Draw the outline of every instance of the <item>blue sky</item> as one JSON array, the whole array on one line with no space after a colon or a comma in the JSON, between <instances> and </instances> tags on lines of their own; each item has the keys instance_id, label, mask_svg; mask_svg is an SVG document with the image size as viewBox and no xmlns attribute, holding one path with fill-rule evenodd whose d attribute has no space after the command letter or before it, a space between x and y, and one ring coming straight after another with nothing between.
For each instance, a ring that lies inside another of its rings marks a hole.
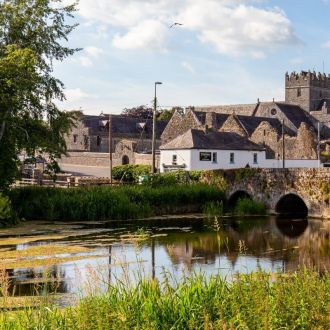
<instances>
[{"instance_id":1,"label":"blue sky","mask_svg":"<svg viewBox=\"0 0 330 330\"><path fill-rule=\"evenodd\" d=\"M76 20L80 25L71 36L69 46L85 48L65 62L56 64L54 73L65 82L67 101L59 105L64 109L82 109L85 114L97 114L101 112L120 113L123 108L141 105L151 105L153 96L153 85L155 81L162 81L163 85L158 88L159 105L163 107L199 105L254 103L259 98L263 101L284 99L284 75L286 71L314 70L323 72L323 61L326 73L330 73L330 0L110 0L80 0ZM179 22L184 25L168 28L173 22Z\"/></svg>"}]
</instances>

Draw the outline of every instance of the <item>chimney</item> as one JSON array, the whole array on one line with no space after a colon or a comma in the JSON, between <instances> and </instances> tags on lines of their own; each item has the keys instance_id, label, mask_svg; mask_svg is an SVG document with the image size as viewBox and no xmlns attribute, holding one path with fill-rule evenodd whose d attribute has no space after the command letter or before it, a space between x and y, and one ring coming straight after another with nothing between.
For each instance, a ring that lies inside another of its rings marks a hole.
<instances>
[{"instance_id":1,"label":"chimney","mask_svg":"<svg viewBox=\"0 0 330 330\"><path fill-rule=\"evenodd\" d=\"M205 125L207 128L208 129L217 129L216 124L216 113L212 112L206 112L205 121Z\"/></svg>"}]
</instances>

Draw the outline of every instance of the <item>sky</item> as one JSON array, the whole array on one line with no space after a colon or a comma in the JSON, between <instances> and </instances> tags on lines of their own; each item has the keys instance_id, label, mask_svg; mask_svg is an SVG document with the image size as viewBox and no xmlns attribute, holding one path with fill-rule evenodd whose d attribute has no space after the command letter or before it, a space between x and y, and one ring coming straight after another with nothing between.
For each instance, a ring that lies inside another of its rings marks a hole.
<instances>
[{"instance_id":1,"label":"sky","mask_svg":"<svg viewBox=\"0 0 330 330\"><path fill-rule=\"evenodd\" d=\"M141 105L151 106L154 95L154 81L160 81L164 83L157 88L158 105L163 108L210 105L255 103L259 97L260 101L284 100L284 72L307 70L324 71L330 74L330 0L80 0L75 18L79 25L70 37L68 46L84 48L73 56L55 65L55 75L64 82L67 100L59 105L63 110L81 109L85 114L120 113L123 109ZM176 22L182 24L169 27Z\"/></svg>"}]
</instances>

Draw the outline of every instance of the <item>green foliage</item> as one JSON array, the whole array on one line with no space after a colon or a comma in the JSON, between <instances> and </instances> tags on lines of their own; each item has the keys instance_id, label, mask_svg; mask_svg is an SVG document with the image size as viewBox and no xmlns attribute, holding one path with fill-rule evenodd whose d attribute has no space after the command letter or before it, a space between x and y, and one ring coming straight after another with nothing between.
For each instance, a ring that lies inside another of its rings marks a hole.
<instances>
[{"instance_id":1,"label":"green foliage","mask_svg":"<svg viewBox=\"0 0 330 330\"><path fill-rule=\"evenodd\" d=\"M249 168L242 168L234 170L235 172L235 181L240 181L246 179L252 178L256 173L258 170L259 169Z\"/></svg>"},{"instance_id":2,"label":"green foliage","mask_svg":"<svg viewBox=\"0 0 330 330\"><path fill-rule=\"evenodd\" d=\"M203 207L203 212L208 218L212 218L220 216L223 216L224 210L224 206L223 201L213 201L211 202L207 202Z\"/></svg>"},{"instance_id":3,"label":"green foliage","mask_svg":"<svg viewBox=\"0 0 330 330\"><path fill-rule=\"evenodd\" d=\"M328 202L330 199L330 183L324 183L326 182L322 183L321 188L323 194L323 198L325 202Z\"/></svg>"},{"instance_id":4,"label":"green foliage","mask_svg":"<svg viewBox=\"0 0 330 330\"><path fill-rule=\"evenodd\" d=\"M141 185L142 186L131 186L109 187L106 186L68 189L36 187L30 187L14 189L8 192L14 208L21 218L32 219L54 220L59 219L64 221L85 220L137 219L155 215L175 213L178 208L191 205L199 207L201 211L202 205L209 201L219 201L223 199L224 195L222 191L215 187L199 184L187 186L163 186L153 187Z\"/></svg>"},{"instance_id":5,"label":"green foliage","mask_svg":"<svg viewBox=\"0 0 330 330\"><path fill-rule=\"evenodd\" d=\"M0 226L5 226L15 224L17 219L15 214L12 208L12 205L10 199L2 194L0 194Z\"/></svg>"},{"instance_id":6,"label":"green foliage","mask_svg":"<svg viewBox=\"0 0 330 330\"><path fill-rule=\"evenodd\" d=\"M181 171L176 171L158 174L154 174L151 178L150 182L152 186L168 186L182 184L187 184L189 181L189 174L185 171L179 170Z\"/></svg>"},{"instance_id":7,"label":"green foliage","mask_svg":"<svg viewBox=\"0 0 330 330\"><path fill-rule=\"evenodd\" d=\"M94 296L83 299L76 305L70 308L61 308L45 304L38 308L12 312L1 312L0 317L0 329L86 329L235 329L328 329L330 314L330 277L329 273L320 277L317 273L304 271L285 275L277 274L269 274L261 272L247 275L238 275L234 281L228 282L219 275L213 276L207 279L204 275L195 275L191 277L184 277L181 281L177 281L168 276L161 282L153 280L141 280L136 284L128 284L118 281L118 285L109 285L109 292L100 296Z\"/></svg>"},{"instance_id":8,"label":"green foliage","mask_svg":"<svg viewBox=\"0 0 330 330\"><path fill-rule=\"evenodd\" d=\"M266 211L266 207L263 203L255 201L251 199L247 198L242 198L238 200L236 205L234 209L234 214L237 215L241 216L250 215L265 215L267 210Z\"/></svg>"},{"instance_id":9,"label":"green foliage","mask_svg":"<svg viewBox=\"0 0 330 330\"><path fill-rule=\"evenodd\" d=\"M151 170L151 166L147 165L132 165L128 164L130 165L123 165L114 167L112 171L113 177L116 180L128 183L138 182L138 176L150 174Z\"/></svg>"},{"instance_id":10,"label":"green foliage","mask_svg":"<svg viewBox=\"0 0 330 330\"><path fill-rule=\"evenodd\" d=\"M192 170L194 171L189 171L189 176L192 181L194 181L199 182L201 179L204 172L205 171L199 170Z\"/></svg>"},{"instance_id":11,"label":"green foliage","mask_svg":"<svg viewBox=\"0 0 330 330\"><path fill-rule=\"evenodd\" d=\"M76 26L67 24L67 18L71 19L75 9L74 5L65 6L58 0L2 0L0 4L0 140L0 189L9 185L17 175L18 160L17 156L23 149L30 155L37 153L46 153L54 159L65 153L66 149L64 136L73 124L76 114L61 112L57 107L54 100L64 100L63 83L52 75L54 62L63 60L74 53L78 49L71 49L60 44L63 41L67 41L69 35Z\"/></svg>"}]
</instances>

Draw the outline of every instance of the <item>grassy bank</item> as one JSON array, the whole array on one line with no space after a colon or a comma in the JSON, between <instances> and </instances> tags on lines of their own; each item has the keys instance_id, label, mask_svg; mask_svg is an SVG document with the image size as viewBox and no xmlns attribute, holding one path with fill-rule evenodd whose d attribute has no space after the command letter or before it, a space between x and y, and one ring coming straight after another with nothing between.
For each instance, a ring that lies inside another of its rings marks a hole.
<instances>
[{"instance_id":1,"label":"grassy bank","mask_svg":"<svg viewBox=\"0 0 330 330\"><path fill-rule=\"evenodd\" d=\"M224 199L224 192L218 188L202 184L194 184L192 185L179 185L152 187L148 186L92 187L87 187L71 189L32 187L13 189L9 193L13 208L18 214L19 218L32 219L54 220L59 219L68 221L73 220L100 220L123 219L133 219L147 217L162 214L174 214L178 212L184 212L185 207L188 211L190 206L195 206L194 211L201 211L204 204L211 201L220 201Z\"/></svg>"},{"instance_id":2,"label":"grassy bank","mask_svg":"<svg viewBox=\"0 0 330 330\"><path fill-rule=\"evenodd\" d=\"M240 275L232 284L218 277L206 279L202 276L187 278L177 284L171 285L167 279L161 285L156 281L143 280L133 287L122 284L116 287L110 287L107 294L86 298L74 307L62 309L45 305L36 309L27 309L23 311L12 313L8 311L0 314L0 329L154 329L328 329L330 322L330 274L320 277L315 273L305 271L288 275L277 275L275 281L273 276L262 273L247 275Z\"/></svg>"}]
</instances>

